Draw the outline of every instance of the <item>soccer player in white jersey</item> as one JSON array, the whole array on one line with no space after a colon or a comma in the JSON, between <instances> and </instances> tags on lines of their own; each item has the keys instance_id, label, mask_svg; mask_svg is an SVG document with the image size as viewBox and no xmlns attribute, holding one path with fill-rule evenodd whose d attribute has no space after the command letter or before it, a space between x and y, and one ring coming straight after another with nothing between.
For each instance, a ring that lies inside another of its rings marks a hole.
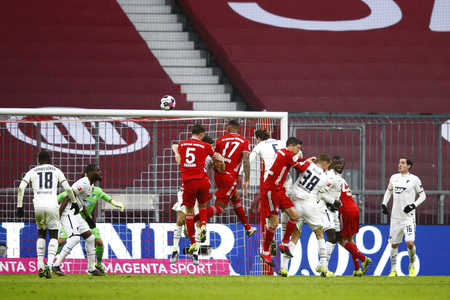
<instances>
[{"instance_id":1,"label":"soccer player in white jersey","mask_svg":"<svg viewBox=\"0 0 450 300\"><path fill-rule=\"evenodd\" d=\"M186 207L182 204L183 200L183 188L182 186L177 194L177 202L173 205L172 209L177 212L177 219L176 226L174 232L174 237L173 248L172 253L170 259L170 263L176 263L177 259L179 255L179 243L181 236L183 224L185 222L186 214ZM212 158L208 156L205 162L206 173L210 173L214 165ZM201 243L205 241L200 239L200 223L198 220L196 223L196 231L195 233L196 243ZM180 164L180 155L178 149L178 144L172 145L172 149L174 153L176 162ZM204 136L202 141L207 143L213 146L214 140L209 136ZM198 215L199 211L197 203L194 207L194 215ZM225 169L225 165L223 162L220 166L219 171L223 172ZM188 239L187 230L185 230L185 235Z\"/></svg>"},{"instance_id":2,"label":"soccer player in white jersey","mask_svg":"<svg viewBox=\"0 0 450 300\"><path fill-rule=\"evenodd\" d=\"M259 129L255 131L255 138L258 144L255 146L250 154L249 160L251 165L255 161L257 156L258 156L263 160L264 164L264 172L265 176L272 166L275 160L275 153L280 149L285 148L285 142L283 141L274 139L270 137L270 132L266 129ZM292 192L293 181L290 175L288 173L284 186L286 190L286 194L289 198ZM286 229L286 225L289 219L289 217L285 212L281 212L281 236L284 236ZM272 256L276 256L276 244L274 240L270 247ZM301 150L295 155L299 162L303 158L303 154ZM240 174L243 175L243 167L241 167ZM283 262L285 254L280 257ZM303 143L300 140L300 150Z\"/></svg>"},{"instance_id":3,"label":"soccer player in white jersey","mask_svg":"<svg viewBox=\"0 0 450 300\"><path fill-rule=\"evenodd\" d=\"M74 195L62 171L51 164L51 156L49 152L45 151L41 151L38 156L38 161L40 165L28 171L18 187L18 195L17 214L19 218L24 217L23 202L24 191L26 187L30 182L34 192L33 202L35 213L35 218L38 230L39 237L36 243L39 275L41 277L51 278L51 270L58 246L58 233L60 226L60 219L58 211L57 191L58 183L67 191L68 196L72 202L76 202ZM48 257L47 264L45 267L44 260L46 247L46 243L47 229L50 237L48 248Z\"/></svg>"},{"instance_id":4,"label":"soccer player in white jersey","mask_svg":"<svg viewBox=\"0 0 450 300\"><path fill-rule=\"evenodd\" d=\"M310 164L306 171L300 174L293 186L293 190L291 196L295 207L300 217L298 221L297 228L292 235L292 239L289 245L290 252L292 253L300 237L303 224L308 223L315 234L318 242L318 249L320 260L320 275L326 277L335 276L328 271L328 263L326 247L323 232L323 228L326 223L325 216L320 210L320 205L318 204L327 188L328 179L325 173L331 162L330 156L324 153L320 153L317 158L317 164ZM285 260L283 265L280 270L281 276L287 276L288 272L287 268L289 260ZM325 195L324 200L332 204L336 203L335 200Z\"/></svg>"},{"instance_id":5,"label":"soccer player in white jersey","mask_svg":"<svg viewBox=\"0 0 450 300\"><path fill-rule=\"evenodd\" d=\"M59 212L61 219L61 223L68 238L66 243L53 266L52 271L59 276L66 276L60 269L60 265L64 259L79 242L80 244L80 236L85 239L85 248L88 261L88 275L95 276L105 276L105 274L100 273L95 267L95 238L90 229L97 227L87 211L85 206L86 200L92 195L94 182L102 180L102 173L99 166L95 164L89 164L86 169L85 176L77 181L72 185L72 189L75 195L77 202L72 208L68 206L68 197L66 196L62 201L60 205ZM84 220L79 213L80 209L86 218Z\"/></svg>"},{"instance_id":6,"label":"soccer player in white jersey","mask_svg":"<svg viewBox=\"0 0 450 300\"><path fill-rule=\"evenodd\" d=\"M398 247L404 236L407 247L410 262L409 267L409 277L416 277L414 265L416 256L416 248L414 243L416 222L415 221L415 208L421 204L426 198L420 179L416 176L410 173L413 164L412 160L406 157L402 157L399 161L398 168L399 173L392 175L384 196L382 206L382 213L389 214L387 206L392 194L393 196L393 202L391 214L390 233L389 241L391 244L390 258L391 262L391 269L389 277L393 277L397 276L396 267L397 263ZM416 199L417 194L420 196Z\"/></svg>"},{"instance_id":7,"label":"soccer player in white jersey","mask_svg":"<svg viewBox=\"0 0 450 300\"><path fill-rule=\"evenodd\" d=\"M337 242L337 234L340 230L339 213L338 208L341 204L339 199L341 194L341 186L343 181L342 174L338 173L331 164L326 172L327 180L327 185L324 191L324 193L320 201L318 202L320 211L323 215L325 222L323 230L327 237L326 247L327 257L328 263L333 252ZM316 272L321 272L321 265L319 264L316 268ZM329 271L328 275L332 277L333 273Z\"/></svg>"}]
</instances>

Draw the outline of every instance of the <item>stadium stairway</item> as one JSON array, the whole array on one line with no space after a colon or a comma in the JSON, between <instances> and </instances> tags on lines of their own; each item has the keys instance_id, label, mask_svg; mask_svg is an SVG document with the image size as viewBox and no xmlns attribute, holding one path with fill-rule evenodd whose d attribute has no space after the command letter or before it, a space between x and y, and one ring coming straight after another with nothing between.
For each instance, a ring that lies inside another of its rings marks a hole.
<instances>
[{"instance_id":1,"label":"stadium stairway","mask_svg":"<svg viewBox=\"0 0 450 300\"><path fill-rule=\"evenodd\" d=\"M180 86L181 93L186 94L187 102L192 102L194 110L219 111L234 111L246 109L246 103L239 97L233 97L233 87L227 81L220 66L211 66L211 55L208 49L198 49L201 43L198 34L193 30L186 29L187 18L184 14L175 12L173 0L116 0L129 18L165 71L176 85Z\"/></svg>"}]
</instances>

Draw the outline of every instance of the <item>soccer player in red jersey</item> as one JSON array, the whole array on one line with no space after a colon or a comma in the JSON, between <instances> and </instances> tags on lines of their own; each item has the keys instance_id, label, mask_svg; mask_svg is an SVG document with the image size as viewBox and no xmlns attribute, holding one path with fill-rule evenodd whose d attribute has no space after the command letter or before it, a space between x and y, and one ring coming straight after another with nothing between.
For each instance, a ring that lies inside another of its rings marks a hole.
<instances>
[{"instance_id":1,"label":"soccer player in red jersey","mask_svg":"<svg viewBox=\"0 0 450 300\"><path fill-rule=\"evenodd\" d=\"M352 254L352 259L354 263L354 269L353 276L361 276L367 273L369 265L371 264L372 260L359 252L353 240L353 236L359 231L359 226L360 210L354 200L350 189L346 181L343 178L341 190L340 200L342 204L339 208L339 212L341 217L341 231L336 233L339 244ZM341 156L337 155L333 157L333 168L337 173L342 174L345 164L345 160ZM362 269L360 268L359 259L362 263Z\"/></svg>"},{"instance_id":2,"label":"soccer player in red jersey","mask_svg":"<svg viewBox=\"0 0 450 300\"><path fill-rule=\"evenodd\" d=\"M261 203L262 217L268 217L269 223L266 227L266 234L263 241L263 251L260 255L264 262L271 266L275 266L270 251L270 244L272 243L275 231L279 223L279 211L280 209L289 216L289 220L286 226L285 234L283 238L283 242L279 247L280 251L292 257L288 247L284 247L283 244L287 244L292 234L296 227L299 216L290 198L286 194L286 190L284 186L285 181L291 167L293 167L299 172L303 173L307 169L309 165L315 161L314 157L310 158L302 162L298 162L295 155L300 151L301 143L296 137L290 137L286 143L286 148L278 150L275 155L275 160L269 171L265 174L264 183L261 189Z\"/></svg>"},{"instance_id":3,"label":"soccer player in red jersey","mask_svg":"<svg viewBox=\"0 0 450 300\"><path fill-rule=\"evenodd\" d=\"M193 260L194 264L199 265L198 254L193 254L197 250L197 246L195 240L194 213L194 207L197 199L199 208L199 216L201 224L201 228L200 237L206 236L206 206L207 202L211 197L209 193L210 183L205 167L206 158L210 155L214 163L221 164L219 156L215 153L210 144L201 141L205 134L205 129L201 124L197 124L192 127L192 137L188 140L180 142L178 149L180 156L180 164L181 178L183 185L183 204L186 208L186 226L191 242L189 251L193 256Z\"/></svg>"},{"instance_id":4,"label":"soccer player in red jersey","mask_svg":"<svg viewBox=\"0 0 450 300\"><path fill-rule=\"evenodd\" d=\"M209 218L215 215L221 214L226 206L231 201L233 204L233 209L244 227L248 236L251 236L256 231L256 227L251 227L241 203L239 195L236 188L239 181L239 170L243 162L244 168L245 180L243 184L244 197L248 188L250 179L249 146L249 141L238 134L240 126L237 121L232 120L228 122L227 130L227 134L216 141L216 152L223 156L225 163L225 172L220 172L215 169L214 178L218 189L215 194L216 198L215 205L207 208L207 217Z\"/></svg>"}]
</instances>

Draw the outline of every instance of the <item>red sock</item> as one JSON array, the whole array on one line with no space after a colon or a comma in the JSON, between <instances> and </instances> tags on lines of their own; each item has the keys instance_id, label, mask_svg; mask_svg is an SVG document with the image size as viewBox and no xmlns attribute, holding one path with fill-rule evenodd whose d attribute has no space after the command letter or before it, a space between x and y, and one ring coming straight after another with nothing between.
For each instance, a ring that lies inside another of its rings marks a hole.
<instances>
[{"instance_id":1,"label":"red sock","mask_svg":"<svg viewBox=\"0 0 450 300\"><path fill-rule=\"evenodd\" d=\"M363 262L364 260L365 262L365 256L360 253L357 248L356 245L350 242L346 242L344 245L344 248L353 256L354 256Z\"/></svg>"},{"instance_id":2,"label":"red sock","mask_svg":"<svg viewBox=\"0 0 450 300\"><path fill-rule=\"evenodd\" d=\"M276 228L274 229L267 225L266 227L265 234L264 242L263 246L263 250L267 252L270 249L270 245L272 242L275 234Z\"/></svg>"},{"instance_id":3,"label":"red sock","mask_svg":"<svg viewBox=\"0 0 450 300\"><path fill-rule=\"evenodd\" d=\"M236 198L238 199L234 202L233 203L233 209L234 211L245 228L245 230L250 230L251 228L251 227L248 222L246 215L242 207L240 202L240 198Z\"/></svg>"},{"instance_id":4,"label":"red sock","mask_svg":"<svg viewBox=\"0 0 450 300\"><path fill-rule=\"evenodd\" d=\"M207 213L206 218L208 219L214 216L214 215L218 215L222 213L224 210L224 208L219 205L216 204L213 206L206 207L206 211ZM200 220L200 214L196 215L195 214L194 221L196 222Z\"/></svg>"},{"instance_id":5,"label":"red sock","mask_svg":"<svg viewBox=\"0 0 450 300\"><path fill-rule=\"evenodd\" d=\"M283 235L282 243L287 244L289 243L290 238L296 227L298 221L291 219L290 218L286 225L286 228L284 236Z\"/></svg>"},{"instance_id":6,"label":"red sock","mask_svg":"<svg viewBox=\"0 0 450 300\"><path fill-rule=\"evenodd\" d=\"M192 244L196 243L195 238L194 216L192 215L186 215L186 226L191 243Z\"/></svg>"},{"instance_id":7,"label":"red sock","mask_svg":"<svg viewBox=\"0 0 450 300\"><path fill-rule=\"evenodd\" d=\"M354 255L352 255L352 259L354 263L354 270L356 270L356 271L360 269L360 266L358 258Z\"/></svg>"},{"instance_id":8,"label":"red sock","mask_svg":"<svg viewBox=\"0 0 450 300\"><path fill-rule=\"evenodd\" d=\"M207 209L204 207L202 207L201 209L200 207L199 216L201 224L201 226L206 225L207 219Z\"/></svg>"}]
</instances>

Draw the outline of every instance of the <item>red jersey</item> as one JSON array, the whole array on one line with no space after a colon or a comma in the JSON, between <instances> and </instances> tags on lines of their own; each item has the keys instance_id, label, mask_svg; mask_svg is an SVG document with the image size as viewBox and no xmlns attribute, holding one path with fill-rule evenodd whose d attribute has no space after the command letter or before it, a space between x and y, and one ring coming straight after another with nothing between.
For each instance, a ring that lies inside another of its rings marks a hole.
<instances>
[{"instance_id":1,"label":"red jersey","mask_svg":"<svg viewBox=\"0 0 450 300\"><path fill-rule=\"evenodd\" d=\"M269 171L266 173L264 183L266 188L270 190L280 190L283 186L285 182L287 176L291 167L294 167L297 171L302 173L306 171L310 164L308 161L299 162L293 155L295 154L284 148L279 150L275 154L275 159L273 164Z\"/></svg>"},{"instance_id":2,"label":"red jersey","mask_svg":"<svg viewBox=\"0 0 450 300\"><path fill-rule=\"evenodd\" d=\"M249 141L238 134L234 133L230 133L216 140L216 152L220 153L224 157L225 165L225 172L237 178L242 161L242 152L250 152L249 147Z\"/></svg>"},{"instance_id":3,"label":"red jersey","mask_svg":"<svg viewBox=\"0 0 450 300\"><path fill-rule=\"evenodd\" d=\"M210 144L201 141L197 139L191 138L191 139L180 142L178 149L181 159L180 165L181 175L181 179L183 183L189 180L194 179L199 179L207 175L205 169L205 161L208 156L213 156L214 152Z\"/></svg>"},{"instance_id":4,"label":"red jersey","mask_svg":"<svg viewBox=\"0 0 450 300\"><path fill-rule=\"evenodd\" d=\"M340 200L342 204L339 208L339 210L342 214L342 211L347 212L359 212L359 208L354 200L350 189L346 181L344 179L341 186L341 191Z\"/></svg>"}]
</instances>

